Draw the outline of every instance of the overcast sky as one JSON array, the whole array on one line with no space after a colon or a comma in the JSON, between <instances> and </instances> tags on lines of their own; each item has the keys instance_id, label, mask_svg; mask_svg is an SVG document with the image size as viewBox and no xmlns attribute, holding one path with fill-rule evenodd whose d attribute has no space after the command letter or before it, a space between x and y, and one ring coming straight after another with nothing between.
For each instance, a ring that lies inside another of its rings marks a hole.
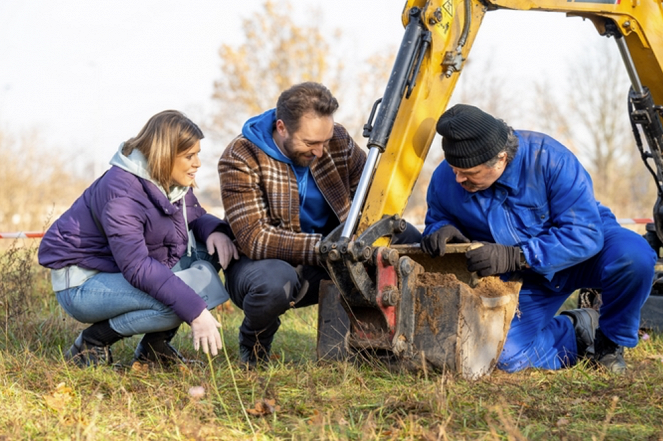
<instances>
[{"instance_id":1,"label":"overcast sky","mask_svg":"<svg viewBox=\"0 0 663 441\"><path fill-rule=\"evenodd\" d=\"M209 113L213 82L217 78L219 65L218 48L223 44L239 44L241 40L241 19L250 17L259 21L261 1L192 0L187 2L165 0L0 0L0 128L16 133L38 129L45 148L61 150L64 155L93 156L98 169L102 171L120 142L136 134L151 115L168 108L180 109L195 119ZM498 87L512 87L518 94L534 78L549 77L553 82L563 80L566 70L591 39L600 39L590 22L553 13L496 11L488 13L471 54L478 59L489 54L494 58L493 67L507 73L509 83ZM340 28L344 36L340 44L347 48L347 64L364 59L384 46L397 48L403 33L400 16L405 0L292 0L298 17L303 17L317 6L323 15L325 32ZM220 153L224 146L203 144L203 148Z\"/></svg>"}]
</instances>

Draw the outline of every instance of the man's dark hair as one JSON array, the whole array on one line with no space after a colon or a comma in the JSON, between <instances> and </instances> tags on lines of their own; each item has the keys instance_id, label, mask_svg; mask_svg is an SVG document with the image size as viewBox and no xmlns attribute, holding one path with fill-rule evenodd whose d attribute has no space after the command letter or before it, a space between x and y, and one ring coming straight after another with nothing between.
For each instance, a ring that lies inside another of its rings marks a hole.
<instances>
[{"instance_id":1,"label":"man's dark hair","mask_svg":"<svg viewBox=\"0 0 663 441\"><path fill-rule=\"evenodd\" d=\"M318 116L332 116L338 107L338 102L324 85L313 82L305 82L293 86L281 93L278 99L276 107L276 118L282 120L287 129L291 133L296 132L299 127L301 117L307 113L312 112Z\"/></svg>"},{"instance_id":2,"label":"man's dark hair","mask_svg":"<svg viewBox=\"0 0 663 441\"><path fill-rule=\"evenodd\" d=\"M499 160L499 156L504 152L506 153L506 164L510 163L514 158L518 150L519 144L518 138L517 138L512 127L507 125L503 120L498 120L505 124L508 130L507 139L504 149L499 152L496 156L489 160L484 163L487 167L492 167L496 165Z\"/></svg>"}]
</instances>

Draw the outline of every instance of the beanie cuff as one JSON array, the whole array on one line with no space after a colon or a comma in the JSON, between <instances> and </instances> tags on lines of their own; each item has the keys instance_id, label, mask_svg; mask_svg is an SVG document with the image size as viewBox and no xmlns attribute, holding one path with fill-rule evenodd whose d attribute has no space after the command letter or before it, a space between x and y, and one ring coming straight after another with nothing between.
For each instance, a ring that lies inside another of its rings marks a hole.
<instances>
[{"instance_id":1,"label":"beanie cuff","mask_svg":"<svg viewBox=\"0 0 663 441\"><path fill-rule=\"evenodd\" d=\"M508 128L505 123L474 106L463 104L457 104L443 113L436 124L436 130L443 137L442 146L447 162L454 167L466 169L480 165L492 159L505 149L508 136Z\"/></svg>"}]
</instances>

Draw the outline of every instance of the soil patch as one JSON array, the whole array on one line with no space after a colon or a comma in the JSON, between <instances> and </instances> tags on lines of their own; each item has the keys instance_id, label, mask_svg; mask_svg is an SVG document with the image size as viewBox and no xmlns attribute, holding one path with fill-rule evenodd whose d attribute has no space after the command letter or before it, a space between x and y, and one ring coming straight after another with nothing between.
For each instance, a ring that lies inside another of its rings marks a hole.
<instances>
[{"instance_id":1,"label":"soil patch","mask_svg":"<svg viewBox=\"0 0 663 441\"><path fill-rule=\"evenodd\" d=\"M518 282L503 282L498 276L492 276L479 279L477 286L469 290L478 296L491 298L494 297L501 297L510 294L519 290ZM416 285L429 288L434 286L447 287L457 286L460 283L467 285L458 279L455 274L447 273L425 272L418 276Z\"/></svg>"}]
</instances>

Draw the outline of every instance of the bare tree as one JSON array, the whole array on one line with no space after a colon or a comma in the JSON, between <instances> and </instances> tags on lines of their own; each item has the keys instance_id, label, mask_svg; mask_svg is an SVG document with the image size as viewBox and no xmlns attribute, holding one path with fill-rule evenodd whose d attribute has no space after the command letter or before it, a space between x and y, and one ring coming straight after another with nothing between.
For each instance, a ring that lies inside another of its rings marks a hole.
<instances>
[{"instance_id":1,"label":"bare tree","mask_svg":"<svg viewBox=\"0 0 663 441\"><path fill-rule=\"evenodd\" d=\"M0 231L40 231L48 221L52 221L71 205L88 183L73 172L73 167L63 161L58 152L45 152L40 147L39 136L35 131L17 138L9 134L7 130L0 130L0 157L11 160L0 161L0 174L3 178L2 189L0 196Z\"/></svg>"},{"instance_id":2,"label":"bare tree","mask_svg":"<svg viewBox=\"0 0 663 441\"><path fill-rule=\"evenodd\" d=\"M362 132L373 102L381 96L386 85L396 52L396 48L388 48L363 60L352 60L351 68L346 66L348 55L340 53L342 36L341 32L324 33L322 26L323 15L314 11L307 14L305 23L299 23L293 7L288 1L276 3L272 0L265 0L259 13L243 20L242 25L244 40L239 46L224 45L218 50L221 61L219 77L214 84L213 100L215 104L215 111L205 129L226 144L241 132L241 128L247 119L274 107L280 93L292 85L305 81L314 81L324 83L339 100L339 109L334 119L343 124L359 145L363 145ZM208 206L218 205L218 184L213 187L202 188L197 193L202 202Z\"/></svg>"},{"instance_id":3,"label":"bare tree","mask_svg":"<svg viewBox=\"0 0 663 441\"><path fill-rule=\"evenodd\" d=\"M653 182L644 167L634 142L627 112L627 95L629 84L627 76L616 48L611 45L612 41L603 41L604 45L597 49L585 51L585 56L571 72L567 82L569 89L564 93L562 101L557 99L545 83L537 83L537 98L535 112L546 128L548 133L573 150L593 177L595 193L598 199L613 209L618 217L639 217L650 213L655 199Z\"/></svg>"},{"instance_id":4,"label":"bare tree","mask_svg":"<svg viewBox=\"0 0 663 441\"><path fill-rule=\"evenodd\" d=\"M516 118L523 110L517 99L517 95L503 87L507 80L494 68L495 60L492 56L485 58L472 58L471 52L466 62L448 107L458 103L470 104L478 107L490 114L507 122Z\"/></svg>"},{"instance_id":5,"label":"bare tree","mask_svg":"<svg viewBox=\"0 0 663 441\"><path fill-rule=\"evenodd\" d=\"M221 59L220 76L214 85L213 99L218 105L212 121L212 128L222 136L231 137L236 136L247 118L273 108L280 93L292 85L304 81L313 81L325 83L333 92L337 87L344 70L344 65L340 60L333 58L330 43L321 31L320 23L311 19L319 14L309 14L306 24L299 24L294 21L292 7L288 2L277 2L265 0L259 21L255 16L243 19L244 43L237 47L225 44L218 50ZM338 32L334 37L339 38Z\"/></svg>"}]
</instances>

